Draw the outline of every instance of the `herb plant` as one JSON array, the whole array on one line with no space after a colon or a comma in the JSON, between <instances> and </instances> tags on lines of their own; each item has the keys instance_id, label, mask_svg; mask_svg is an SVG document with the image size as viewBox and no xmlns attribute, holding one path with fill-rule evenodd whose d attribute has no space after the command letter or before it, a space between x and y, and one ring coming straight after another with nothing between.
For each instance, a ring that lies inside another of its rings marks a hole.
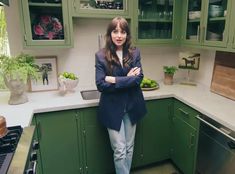
<instances>
[{"instance_id":1,"label":"herb plant","mask_svg":"<svg viewBox=\"0 0 235 174\"><path fill-rule=\"evenodd\" d=\"M36 79L38 78L38 67L35 63L34 57L30 55L21 53L21 54L15 57L12 57L4 55L0 55L0 74L8 79L16 79L18 78L26 82L29 76Z\"/></svg>"},{"instance_id":2,"label":"herb plant","mask_svg":"<svg viewBox=\"0 0 235 174\"><path fill-rule=\"evenodd\" d=\"M178 70L178 68L174 66L165 66L163 67L164 73L172 75Z\"/></svg>"}]
</instances>

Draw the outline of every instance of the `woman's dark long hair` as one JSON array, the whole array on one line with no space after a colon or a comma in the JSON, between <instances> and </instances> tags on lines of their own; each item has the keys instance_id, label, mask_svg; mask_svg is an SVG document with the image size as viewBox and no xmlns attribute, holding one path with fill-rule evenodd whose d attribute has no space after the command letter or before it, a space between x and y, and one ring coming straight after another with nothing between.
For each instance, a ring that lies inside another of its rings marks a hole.
<instances>
[{"instance_id":1,"label":"woman's dark long hair","mask_svg":"<svg viewBox=\"0 0 235 174\"><path fill-rule=\"evenodd\" d=\"M123 55L126 57L123 57L123 66L128 67L129 65L130 60L131 62L132 57L131 40L130 29L128 25L128 22L122 17L115 17L109 24L106 32L106 36L105 53L105 57L107 61L110 74L112 74L113 65L116 64L120 64L118 57L116 53L117 48L115 44L113 42L111 36L112 31L116 29L116 28L119 23L120 28L127 33L126 41L125 42L123 46Z\"/></svg>"}]
</instances>

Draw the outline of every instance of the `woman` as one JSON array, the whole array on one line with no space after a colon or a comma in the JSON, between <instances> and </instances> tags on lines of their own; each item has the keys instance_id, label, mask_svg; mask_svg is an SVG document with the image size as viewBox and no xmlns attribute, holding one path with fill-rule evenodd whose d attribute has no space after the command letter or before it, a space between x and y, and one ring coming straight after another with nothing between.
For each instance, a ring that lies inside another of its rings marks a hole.
<instances>
[{"instance_id":1,"label":"woman","mask_svg":"<svg viewBox=\"0 0 235 174\"><path fill-rule=\"evenodd\" d=\"M96 53L96 84L98 89L101 93L101 97L99 103L98 118L105 127L107 127L112 148L114 152L114 161L116 172L116 174L129 174L130 172L134 146L134 140L136 128L136 123L145 115L146 111L145 103L142 92L140 88L140 84L143 78L143 76L140 59L140 53L138 49L130 47L131 43L130 29L126 20L121 17L117 17L112 20L108 26L106 34L106 43L105 48Z\"/></svg>"}]
</instances>

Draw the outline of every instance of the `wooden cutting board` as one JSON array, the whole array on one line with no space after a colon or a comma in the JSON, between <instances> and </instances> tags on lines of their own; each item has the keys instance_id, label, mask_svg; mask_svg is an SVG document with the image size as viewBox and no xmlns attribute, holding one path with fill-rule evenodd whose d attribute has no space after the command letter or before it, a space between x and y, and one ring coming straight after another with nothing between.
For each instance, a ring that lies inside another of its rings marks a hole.
<instances>
[{"instance_id":1,"label":"wooden cutting board","mask_svg":"<svg viewBox=\"0 0 235 174\"><path fill-rule=\"evenodd\" d=\"M223 96L224 96L233 100L235 100L235 67L231 67L219 64L215 64L214 69L213 76L211 84L211 91Z\"/></svg>"}]
</instances>

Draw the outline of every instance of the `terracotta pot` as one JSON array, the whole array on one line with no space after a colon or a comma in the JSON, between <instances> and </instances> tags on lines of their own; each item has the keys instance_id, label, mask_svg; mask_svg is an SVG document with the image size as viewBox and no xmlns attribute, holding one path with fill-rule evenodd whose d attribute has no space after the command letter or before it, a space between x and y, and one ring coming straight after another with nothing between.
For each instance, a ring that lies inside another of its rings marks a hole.
<instances>
[{"instance_id":1,"label":"terracotta pot","mask_svg":"<svg viewBox=\"0 0 235 174\"><path fill-rule=\"evenodd\" d=\"M164 83L166 85L173 85L173 78L174 74L169 74L165 73L164 76L165 74Z\"/></svg>"}]
</instances>

